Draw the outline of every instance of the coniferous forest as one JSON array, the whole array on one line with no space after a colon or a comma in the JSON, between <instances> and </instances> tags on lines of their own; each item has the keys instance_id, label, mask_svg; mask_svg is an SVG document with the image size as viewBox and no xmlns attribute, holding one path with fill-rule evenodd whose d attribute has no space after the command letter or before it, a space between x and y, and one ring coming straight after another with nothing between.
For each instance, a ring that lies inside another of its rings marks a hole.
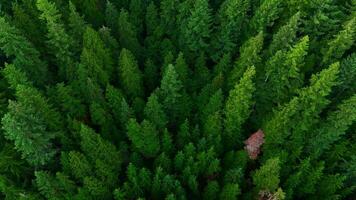
<instances>
[{"instance_id":1,"label":"coniferous forest","mask_svg":"<svg viewBox=\"0 0 356 200\"><path fill-rule=\"evenodd\" d=\"M0 0L0 199L9 200L232 200L240 199L249 200L322 200L355 199L356 192L356 0L15 0Z\"/></svg>"}]
</instances>

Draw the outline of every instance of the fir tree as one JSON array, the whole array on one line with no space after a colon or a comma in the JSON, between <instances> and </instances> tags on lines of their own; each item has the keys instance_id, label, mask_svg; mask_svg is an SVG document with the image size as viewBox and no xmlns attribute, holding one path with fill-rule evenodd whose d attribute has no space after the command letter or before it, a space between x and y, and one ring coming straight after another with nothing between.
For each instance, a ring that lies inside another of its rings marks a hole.
<instances>
[{"instance_id":1,"label":"fir tree","mask_svg":"<svg viewBox=\"0 0 356 200\"><path fill-rule=\"evenodd\" d=\"M328 64L332 62L334 62L338 59L340 59L345 52L347 50L354 44L355 40L355 32L356 32L354 27L356 26L356 17L353 17L353 18L345 23L343 30L342 30L336 35L334 39L329 42L328 43L328 47L325 52L323 58L323 63Z\"/></svg>"},{"instance_id":2,"label":"fir tree","mask_svg":"<svg viewBox=\"0 0 356 200\"><path fill-rule=\"evenodd\" d=\"M24 71L29 78L30 76L37 85L42 85L48 81L48 76L50 76L48 69L45 63L40 60L40 54L30 42L24 37L20 33L17 29L12 26L2 17L0 19L0 26L2 27L0 31L0 45L1 49L7 57L14 57L13 64L18 68Z\"/></svg>"},{"instance_id":3,"label":"fir tree","mask_svg":"<svg viewBox=\"0 0 356 200\"><path fill-rule=\"evenodd\" d=\"M136 30L134 26L129 20L129 15L127 11L123 9L120 12L118 20L118 26L119 42L122 47L127 49L131 51L134 55L140 57L141 55L140 46L139 42L137 38L137 34Z\"/></svg>"},{"instance_id":4,"label":"fir tree","mask_svg":"<svg viewBox=\"0 0 356 200\"><path fill-rule=\"evenodd\" d=\"M302 148L305 140L305 133L312 125L316 123L322 110L329 102L326 97L331 91L332 86L336 85L336 80L339 70L339 63L334 63L329 68L325 69L319 74L312 76L310 86L301 90L298 96L295 97L276 112L275 113L271 120L266 123L264 130L266 134L266 140L264 146L265 152L265 156L268 157L272 155L277 155L282 154L276 152L277 148L284 145L287 149ZM293 154L297 156L301 153L299 151L294 150ZM284 143L288 140L288 144Z\"/></svg>"},{"instance_id":5,"label":"fir tree","mask_svg":"<svg viewBox=\"0 0 356 200\"><path fill-rule=\"evenodd\" d=\"M39 91L29 86L19 85L17 88L16 93L17 101L11 101L8 108L9 112L3 117L2 122L5 131L4 133L6 138L14 142L16 148L29 163L35 166L39 166L47 164L55 155L57 151L53 143L53 139L58 135L61 127L61 122L60 115L49 105L47 100L43 97Z\"/></svg>"},{"instance_id":6,"label":"fir tree","mask_svg":"<svg viewBox=\"0 0 356 200\"><path fill-rule=\"evenodd\" d=\"M83 50L81 56L81 64L86 70L88 74L87 75L98 83L102 85L107 85L110 79L110 76L113 70L112 65L111 55L109 53L108 49L106 49L99 35L96 31L89 27L88 27L85 32L83 36Z\"/></svg>"},{"instance_id":7,"label":"fir tree","mask_svg":"<svg viewBox=\"0 0 356 200\"><path fill-rule=\"evenodd\" d=\"M121 82L122 86L124 87L126 91L125 91L131 98L143 96L143 91L142 74L139 68L134 56L130 51L126 49L122 49L119 59L119 75Z\"/></svg>"},{"instance_id":8,"label":"fir tree","mask_svg":"<svg viewBox=\"0 0 356 200\"><path fill-rule=\"evenodd\" d=\"M190 50L194 52L200 51L205 52L208 46L209 38L210 40L211 28L212 19L211 14L211 10L209 7L208 1L206 0L198 0L194 2L194 7L189 18L187 20L187 26L185 30L184 29L182 33L185 39L186 44L189 49Z\"/></svg>"},{"instance_id":9,"label":"fir tree","mask_svg":"<svg viewBox=\"0 0 356 200\"><path fill-rule=\"evenodd\" d=\"M239 83L235 85L234 89L231 90L225 106L225 121L224 142L227 146L226 150L235 146L241 146L241 141L243 138L242 130L242 126L249 116L251 112L251 109L254 103L253 96L254 90L255 92L255 87L253 81L255 74L255 67L249 67L244 74Z\"/></svg>"},{"instance_id":10,"label":"fir tree","mask_svg":"<svg viewBox=\"0 0 356 200\"><path fill-rule=\"evenodd\" d=\"M236 61L232 70L228 78L228 82L229 88L233 88L236 83L242 76L246 69L251 66L258 66L261 61L261 58L259 54L262 48L263 42L263 34L261 31L257 36L253 37L248 40L241 46L240 51L240 56Z\"/></svg>"},{"instance_id":11,"label":"fir tree","mask_svg":"<svg viewBox=\"0 0 356 200\"><path fill-rule=\"evenodd\" d=\"M273 39L270 45L269 46L269 52L271 56L279 50L284 50L290 48L294 41L295 41L298 29L298 24L299 26L301 16L300 12L297 12L296 14L292 16L286 24L279 28L277 32L273 35Z\"/></svg>"},{"instance_id":12,"label":"fir tree","mask_svg":"<svg viewBox=\"0 0 356 200\"><path fill-rule=\"evenodd\" d=\"M58 67L59 71L60 78L63 80L71 80L75 69L73 69L73 63L72 59L73 53L71 50L73 46L74 41L67 33L61 20L61 15L54 3L52 3L47 0L37 0L37 7L42 13L40 18L46 22L48 33L47 32L48 44L48 48L53 52L51 52L55 57L56 63Z\"/></svg>"},{"instance_id":13,"label":"fir tree","mask_svg":"<svg viewBox=\"0 0 356 200\"><path fill-rule=\"evenodd\" d=\"M145 120L140 124L138 124L136 120L132 119L130 119L127 126L127 133L130 140L133 143L134 147L138 149L144 156L149 157L154 157L159 152L160 148L160 144L158 136L157 131L154 126L149 121Z\"/></svg>"},{"instance_id":14,"label":"fir tree","mask_svg":"<svg viewBox=\"0 0 356 200\"><path fill-rule=\"evenodd\" d=\"M270 1L263 1L257 10L256 10L254 15L250 21L250 25L252 33L258 32L261 31L265 31L268 27L272 26L275 20L278 19L278 15L279 15L282 9L281 8L282 1L278 0L272 0Z\"/></svg>"},{"instance_id":15,"label":"fir tree","mask_svg":"<svg viewBox=\"0 0 356 200\"><path fill-rule=\"evenodd\" d=\"M247 14L249 7L249 2L245 0L225 0L221 5L218 14L218 20L219 26L217 35L214 39L213 43L217 51L213 52L213 56L212 57L216 60L226 53L234 53L234 49L236 48L237 44L241 43L240 39L241 33L246 21L245 18Z\"/></svg>"},{"instance_id":16,"label":"fir tree","mask_svg":"<svg viewBox=\"0 0 356 200\"><path fill-rule=\"evenodd\" d=\"M280 165L280 161L278 157L276 158L272 158L266 161L253 175L253 181L256 186L257 191L263 190L267 190L271 192L275 191L278 187L280 182L279 175Z\"/></svg>"},{"instance_id":17,"label":"fir tree","mask_svg":"<svg viewBox=\"0 0 356 200\"><path fill-rule=\"evenodd\" d=\"M144 112L145 119L146 119L152 122L159 130L163 130L166 126L167 122L167 117L164 111L162 106L159 101L157 95L154 93L153 92L149 98L148 97L147 103L145 107Z\"/></svg>"}]
</instances>

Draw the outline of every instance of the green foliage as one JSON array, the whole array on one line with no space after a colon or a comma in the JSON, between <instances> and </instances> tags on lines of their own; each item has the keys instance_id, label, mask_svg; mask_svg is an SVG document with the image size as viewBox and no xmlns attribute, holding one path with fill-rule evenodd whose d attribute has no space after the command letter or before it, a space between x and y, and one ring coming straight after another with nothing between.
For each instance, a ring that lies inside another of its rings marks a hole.
<instances>
[{"instance_id":1,"label":"green foliage","mask_svg":"<svg viewBox=\"0 0 356 200\"><path fill-rule=\"evenodd\" d=\"M355 0L170 0L154 1L138 0L19 0L0 2L0 199L11 200L110 200L159 199L174 200L201 199L205 200L266 199L274 200L291 199L352 199L356 191L356 164L355 109L356 105Z\"/></svg>"},{"instance_id":2,"label":"green foliage","mask_svg":"<svg viewBox=\"0 0 356 200\"><path fill-rule=\"evenodd\" d=\"M276 190L278 188L280 181L279 176L279 172L281 167L280 164L281 164L279 159L278 157L276 158L272 158L267 160L253 175L253 181L256 186L257 191L263 190L267 190L272 192Z\"/></svg>"},{"instance_id":3,"label":"green foliage","mask_svg":"<svg viewBox=\"0 0 356 200\"><path fill-rule=\"evenodd\" d=\"M240 55L239 59L237 59L234 65L234 67L231 71L228 78L228 82L229 88L233 88L235 85L241 78L246 69L251 66L257 66L261 63L261 59L259 54L262 48L263 42L263 33L261 32L256 36L251 38L244 43L240 48Z\"/></svg>"},{"instance_id":4,"label":"green foliage","mask_svg":"<svg viewBox=\"0 0 356 200\"><path fill-rule=\"evenodd\" d=\"M127 95L128 95L132 98L141 96L143 95L142 74L139 68L134 56L130 51L126 49L122 49L119 59L119 75L121 82L122 86L127 89Z\"/></svg>"},{"instance_id":5,"label":"green foliage","mask_svg":"<svg viewBox=\"0 0 356 200\"><path fill-rule=\"evenodd\" d=\"M230 148L235 147L236 145L240 146L243 138L242 129L243 124L249 116L251 112L251 108L254 104L253 95L255 88L253 81L256 72L254 67L249 67L244 74L239 83L236 84L233 90L230 91L225 107L225 124L224 143Z\"/></svg>"},{"instance_id":6,"label":"green foliage","mask_svg":"<svg viewBox=\"0 0 356 200\"><path fill-rule=\"evenodd\" d=\"M144 120L141 124L138 124L136 120L132 119L128 122L127 129L127 131L128 137L133 144L135 148L145 156L148 157L154 157L159 152L160 148L160 144L158 135L154 125L148 121Z\"/></svg>"},{"instance_id":7,"label":"green foliage","mask_svg":"<svg viewBox=\"0 0 356 200\"><path fill-rule=\"evenodd\" d=\"M46 64L40 60L40 54L30 42L24 37L20 33L17 29L10 24L2 17L0 17L0 27L2 27L0 31L0 47L4 54L8 57L13 58L12 61L16 68L18 68L24 71L28 77L30 77L35 81L36 85L41 85L47 82L49 74Z\"/></svg>"},{"instance_id":8,"label":"green foliage","mask_svg":"<svg viewBox=\"0 0 356 200\"><path fill-rule=\"evenodd\" d=\"M60 133L59 131L61 127L60 115L49 105L47 100L42 96L40 92L30 86L18 85L16 91L17 101L9 101L8 113L2 118L2 125L5 131L4 133L6 138L14 142L16 148L29 163L35 166L39 166L47 164L55 155L57 151L52 141Z\"/></svg>"},{"instance_id":9,"label":"green foliage","mask_svg":"<svg viewBox=\"0 0 356 200\"><path fill-rule=\"evenodd\" d=\"M48 42L48 47L54 56L59 70L59 76L64 80L71 80L74 72L71 49L73 46L73 39L67 34L63 24L61 21L61 15L54 3L52 3L47 0L37 0L37 7L42 13L40 18L46 22L48 33L47 32Z\"/></svg>"},{"instance_id":10,"label":"green foliage","mask_svg":"<svg viewBox=\"0 0 356 200\"><path fill-rule=\"evenodd\" d=\"M185 39L186 44L191 51L196 52L201 49L204 53L204 51L208 46L208 40L210 39L211 27L211 11L207 0L197 0L196 2L195 0L193 11L192 9L191 14L187 20L187 25L185 30L183 30L183 34Z\"/></svg>"}]
</instances>

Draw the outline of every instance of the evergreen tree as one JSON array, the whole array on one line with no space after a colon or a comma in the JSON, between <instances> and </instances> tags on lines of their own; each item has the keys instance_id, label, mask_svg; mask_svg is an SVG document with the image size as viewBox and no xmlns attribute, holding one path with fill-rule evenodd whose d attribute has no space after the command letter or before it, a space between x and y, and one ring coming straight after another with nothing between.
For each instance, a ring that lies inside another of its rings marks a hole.
<instances>
[{"instance_id":1,"label":"evergreen tree","mask_svg":"<svg viewBox=\"0 0 356 200\"><path fill-rule=\"evenodd\" d=\"M263 190L267 190L271 192L275 191L278 187L280 182L279 176L280 166L280 161L278 157L274 158L268 159L258 170L257 169L253 175L253 181L256 186L257 191Z\"/></svg>"},{"instance_id":2,"label":"evergreen tree","mask_svg":"<svg viewBox=\"0 0 356 200\"><path fill-rule=\"evenodd\" d=\"M127 11L123 9L120 12L118 20L118 30L119 38L118 40L121 46L129 50L136 56L138 56L139 59L141 55L140 47L141 49L139 42L137 38L137 34L136 29L133 24L129 20L129 15Z\"/></svg>"},{"instance_id":3,"label":"evergreen tree","mask_svg":"<svg viewBox=\"0 0 356 200\"><path fill-rule=\"evenodd\" d=\"M127 126L127 133L130 140L133 144L135 148L145 156L148 157L154 157L159 152L160 148L160 144L158 135L156 130L153 124L146 120L145 120L140 124L139 125L135 119L130 119Z\"/></svg>"},{"instance_id":4,"label":"evergreen tree","mask_svg":"<svg viewBox=\"0 0 356 200\"><path fill-rule=\"evenodd\" d=\"M240 51L240 56L236 61L232 70L228 78L228 82L229 88L233 88L236 83L242 76L246 69L251 66L258 66L261 61L261 58L259 54L262 48L263 42L263 34L261 31L257 36L253 37L248 40L241 46Z\"/></svg>"},{"instance_id":5,"label":"evergreen tree","mask_svg":"<svg viewBox=\"0 0 356 200\"><path fill-rule=\"evenodd\" d=\"M110 77L113 71L111 56L109 50L105 48L104 44L99 35L96 31L89 27L87 27L83 36L83 50L81 54L81 64L86 70L87 76L91 78L95 81L103 86L105 86L109 83Z\"/></svg>"},{"instance_id":6,"label":"evergreen tree","mask_svg":"<svg viewBox=\"0 0 356 200\"><path fill-rule=\"evenodd\" d=\"M228 200L237 199L237 197L240 193L241 192L238 184L226 184L222 189L222 190L219 197L220 200Z\"/></svg>"},{"instance_id":7,"label":"evergreen tree","mask_svg":"<svg viewBox=\"0 0 356 200\"><path fill-rule=\"evenodd\" d=\"M282 8L281 9L282 1L278 0L271 0L269 1L263 1L256 11L254 15L250 21L250 28L252 32L253 33L261 31L265 31L268 27L272 26L275 20L277 19L281 12Z\"/></svg>"},{"instance_id":8,"label":"evergreen tree","mask_svg":"<svg viewBox=\"0 0 356 200\"><path fill-rule=\"evenodd\" d=\"M339 140L342 135L345 134L346 130L353 124L356 119L356 114L354 109L356 102L356 94L351 97L343 102L338 106L338 110L329 114L326 120L320 125L320 129L316 131L315 137L310 140L311 144L310 149L313 149L313 155L318 156L322 154L325 150L329 149L332 144Z\"/></svg>"},{"instance_id":9,"label":"evergreen tree","mask_svg":"<svg viewBox=\"0 0 356 200\"><path fill-rule=\"evenodd\" d=\"M52 3L47 0L37 0L37 7L42 13L40 18L46 22L48 33L47 32L48 44L48 48L53 52L51 52L55 57L55 61L58 67L60 78L63 80L71 80L74 72L75 72L72 59L73 53L71 50L73 46L74 41L67 33L61 20L61 15L59 11L56 7L54 3Z\"/></svg>"},{"instance_id":10,"label":"evergreen tree","mask_svg":"<svg viewBox=\"0 0 356 200\"><path fill-rule=\"evenodd\" d=\"M166 126L167 122L167 117L164 111L162 106L159 101L157 95L154 93L153 92L149 98L148 97L147 103L145 107L144 112L145 119L146 119L152 122L159 130L163 130Z\"/></svg>"},{"instance_id":11,"label":"evergreen tree","mask_svg":"<svg viewBox=\"0 0 356 200\"><path fill-rule=\"evenodd\" d=\"M301 86L303 82L303 73L302 75L303 67L302 69L304 59L307 54L308 49L309 45L309 40L308 36L305 36L295 45L287 52L279 51L267 62L266 69L264 88L263 92L266 88L270 89L268 93L263 93L261 98L268 98L271 103L273 102L274 105L279 105L284 103L289 100L289 97L293 96L296 92ZM268 111L273 105L267 106L265 105L270 105L266 102L263 102L263 106L265 106Z\"/></svg>"},{"instance_id":12,"label":"evergreen tree","mask_svg":"<svg viewBox=\"0 0 356 200\"><path fill-rule=\"evenodd\" d=\"M305 135L312 125L316 123L322 110L329 102L325 97L330 93L333 86L336 85L336 80L339 70L339 63L334 63L328 68L316 75L312 76L310 86L306 88L301 89L298 96L295 97L277 111L276 111L271 120L266 123L264 130L266 134L266 140L264 146L265 151L264 156L269 157L272 155L279 155L284 153L278 150L279 153L276 152L278 147L284 146L286 149L293 150L291 159L300 154L300 151L295 150L302 148L305 142Z\"/></svg>"},{"instance_id":13,"label":"evergreen tree","mask_svg":"<svg viewBox=\"0 0 356 200\"><path fill-rule=\"evenodd\" d=\"M2 17L0 17L0 26L2 27L0 31L0 45L1 49L6 56L10 58L14 57L13 63L16 67L24 71L28 77L31 77L36 85L42 85L48 81L48 76L50 76L48 69L45 63L40 60L40 54L30 42L24 37L20 33L17 29L12 26Z\"/></svg>"},{"instance_id":14,"label":"evergreen tree","mask_svg":"<svg viewBox=\"0 0 356 200\"><path fill-rule=\"evenodd\" d=\"M118 21L119 13L115 5L108 0L106 3L105 16L105 20L106 24L110 29L114 31L114 33L117 33L118 29Z\"/></svg>"},{"instance_id":15,"label":"evergreen tree","mask_svg":"<svg viewBox=\"0 0 356 200\"><path fill-rule=\"evenodd\" d=\"M84 19L84 17L80 15L75 6L70 0L69 3L69 11L70 11L68 19L69 33L72 36L74 44L73 45L73 49L70 50L75 54L74 56L78 54L79 51L78 51L82 46L83 39L83 35L86 29L87 24Z\"/></svg>"},{"instance_id":16,"label":"evergreen tree","mask_svg":"<svg viewBox=\"0 0 356 200\"><path fill-rule=\"evenodd\" d=\"M6 138L14 142L16 148L29 163L35 166L39 166L47 164L55 155L57 151L53 143L53 139L60 133L61 123L60 115L49 105L47 100L42 96L40 92L30 86L18 85L16 92L17 101L9 101L8 113L2 118L2 124L5 131L4 133Z\"/></svg>"},{"instance_id":17,"label":"evergreen tree","mask_svg":"<svg viewBox=\"0 0 356 200\"><path fill-rule=\"evenodd\" d=\"M187 20L187 27L182 33L185 39L186 44L189 49L194 52L200 51L202 52L206 52L210 38L211 30L212 17L211 16L211 9L209 8L209 4L207 0L198 0L194 2L194 7L191 14Z\"/></svg>"},{"instance_id":18,"label":"evergreen tree","mask_svg":"<svg viewBox=\"0 0 356 200\"><path fill-rule=\"evenodd\" d=\"M235 47L242 42L238 40L241 35L242 29L245 25L247 13L249 8L249 2L245 0L225 0L221 5L218 14L218 22L219 26L217 36L215 36L213 43L217 51L213 52L212 59L216 60L226 53L234 53Z\"/></svg>"},{"instance_id":19,"label":"evergreen tree","mask_svg":"<svg viewBox=\"0 0 356 200\"><path fill-rule=\"evenodd\" d=\"M277 32L273 35L273 39L270 45L269 46L269 52L271 56L279 50L282 50L290 48L296 38L298 29L298 24L299 26L301 16L300 12L297 12L296 14L292 16L286 24L279 28Z\"/></svg>"},{"instance_id":20,"label":"evergreen tree","mask_svg":"<svg viewBox=\"0 0 356 200\"><path fill-rule=\"evenodd\" d=\"M183 98L183 92L184 92L182 83L180 79L179 78L174 66L172 65L168 65L161 81L161 85L159 91L159 96L166 114L168 117L170 123L177 122L179 122L178 119L182 119L184 117L185 111L184 109L186 105L184 105Z\"/></svg>"},{"instance_id":21,"label":"evergreen tree","mask_svg":"<svg viewBox=\"0 0 356 200\"><path fill-rule=\"evenodd\" d=\"M139 68L134 56L130 51L126 49L122 49L119 59L119 76L121 81L121 85L125 88L125 92L132 98L137 97L139 97L143 95L143 91L142 74Z\"/></svg>"},{"instance_id":22,"label":"evergreen tree","mask_svg":"<svg viewBox=\"0 0 356 200\"><path fill-rule=\"evenodd\" d=\"M224 149L229 149L237 146L241 146L241 142L243 138L242 130L242 126L249 116L251 112L251 109L254 103L253 96L254 90L255 92L255 87L253 81L255 74L255 67L249 67L244 74L239 83L235 85L234 89L231 90L225 106L225 120L224 143L228 147Z\"/></svg>"},{"instance_id":23,"label":"evergreen tree","mask_svg":"<svg viewBox=\"0 0 356 200\"><path fill-rule=\"evenodd\" d=\"M336 35L334 39L329 42L328 43L328 47L325 52L323 58L323 63L328 64L332 62L334 62L338 59L340 59L345 52L346 51L354 44L356 35L356 29L355 31L356 21L356 17L353 17L353 18L345 23L343 30L342 30Z\"/></svg>"}]
</instances>

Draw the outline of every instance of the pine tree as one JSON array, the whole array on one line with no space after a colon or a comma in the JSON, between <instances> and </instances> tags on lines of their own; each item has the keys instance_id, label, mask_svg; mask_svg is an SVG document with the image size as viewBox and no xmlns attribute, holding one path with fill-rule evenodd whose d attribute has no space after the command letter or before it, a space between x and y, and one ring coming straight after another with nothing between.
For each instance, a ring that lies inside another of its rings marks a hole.
<instances>
[{"instance_id":1,"label":"pine tree","mask_svg":"<svg viewBox=\"0 0 356 200\"><path fill-rule=\"evenodd\" d=\"M263 94L266 96L276 105L285 103L289 98L295 94L297 90L302 86L303 80L302 68L304 59L307 54L308 49L309 45L309 37L305 36L295 45L287 52L278 51L267 63L266 69L265 89L268 88L270 89L268 94ZM272 106L267 106L269 108Z\"/></svg>"},{"instance_id":2,"label":"pine tree","mask_svg":"<svg viewBox=\"0 0 356 200\"><path fill-rule=\"evenodd\" d=\"M301 16L300 12L298 12L292 16L286 24L279 28L277 32L273 35L273 39L270 45L269 46L269 54L272 55L278 51L281 50L285 50L291 47L296 38L297 33L298 29L298 24L299 26Z\"/></svg>"},{"instance_id":3,"label":"pine tree","mask_svg":"<svg viewBox=\"0 0 356 200\"><path fill-rule=\"evenodd\" d=\"M160 144L157 132L153 124L152 125L149 121L145 120L140 124L139 125L135 119L130 119L127 125L127 133L130 140L133 143L134 147L146 157L154 157L159 152L160 148Z\"/></svg>"},{"instance_id":4,"label":"pine tree","mask_svg":"<svg viewBox=\"0 0 356 200\"><path fill-rule=\"evenodd\" d=\"M130 14L129 18L131 23L136 27L136 31L138 35L141 35L143 33L144 17L145 11L146 1L140 0L131 0L130 3L129 8Z\"/></svg>"},{"instance_id":5,"label":"pine tree","mask_svg":"<svg viewBox=\"0 0 356 200\"><path fill-rule=\"evenodd\" d=\"M42 12L40 18L46 22L48 33L47 32L48 43L48 47L51 51L51 53L55 56L55 60L59 70L59 75L62 80L71 80L75 69L73 69L73 59L72 61L73 53L71 50L73 46L74 41L67 33L61 20L61 15L59 11L56 7L54 3L52 3L47 0L37 0L37 8Z\"/></svg>"},{"instance_id":6,"label":"pine tree","mask_svg":"<svg viewBox=\"0 0 356 200\"><path fill-rule=\"evenodd\" d=\"M110 76L113 71L111 55L108 49L106 49L104 44L99 35L93 28L87 27L85 32L83 36L83 50L81 56L81 64L86 70L88 74L87 75L101 85L106 86L110 80Z\"/></svg>"},{"instance_id":7,"label":"pine tree","mask_svg":"<svg viewBox=\"0 0 356 200\"><path fill-rule=\"evenodd\" d=\"M206 53L211 33L211 25L212 21L211 10L209 7L209 4L207 0L198 0L194 2L194 7L191 14L187 20L187 26L185 30L183 30L183 36L185 39L186 44L189 49L194 52L200 51Z\"/></svg>"},{"instance_id":8,"label":"pine tree","mask_svg":"<svg viewBox=\"0 0 356 200\"><path fill-rule=\"evenodd\" d=\"M105 96L108 102L113 114L114 119L119 122L121 129L125 129L127 123L132 116L133 118L133 111L129 104L127 102L121 91L114 87L109 85L107 88Z\"/></svg>"},{"instance_id":9,"label":"pine tree","mask_svg":"<svg viewBox=\"0 0 356 200\"><path fill-rule=\"evenodd\" d=\"M268 27L272 26L275 20L278 19L278 15L279 15L282 9L281 8L282 1L278 0L272 0L268 1L263 1L262 3L257 10L256 10L254 15L250 21L250 28L252 33L260 32L261 31L265 31Z\"/></svg>"},{"instance_id":10,"label":"pine tree","mask_svg":"<svg viewBox=\"0 0 356 200\"><path fill-rule=\"evenodd\" d=\"M321 123L319 129L315 132L315 137L310 140L311 145L308 149L313 149L312 154L316 157L320 156L324 151L330 148L332 144L339 140L341 136L345 134L346 130L355 122L356 116L355 109L353 109L356 105L356 95L353 95L352 97L344 101L338 106L338 110L329 114L325 122Z\"/></svg>"},{"instance_id":11,"label":"pine tree","mask_svg":"<svg viewBox=\"0 0 356 200\"><path fill-rule=\"evenodd\" d=\"M229 183L229 184L224 185L220 194L219 199L222 200L228 200L237 199L238 195L241 193L240 188L238 184L233 184Z\"/></svg>"},{"instance_id":12,"label":"pine tree","mask_svg":"<svg viewBox=\"0 0 356 200\"><path fill-rule=\"evenodd\" d=\"M172 38L174 38L176 33L174 32L178 29L175 28L178 23L176 22L177 20L177 9L179 5L179 0L162 0L160 3L160 16L162 29Z\"/></svg>"},{"instance_id":13,"label":"pine tree","mask_svg":"<svg viewBox=\"0 0 356 200\"><path fill-rule=\"evenodd\" d=\"M0 48L8 58L14 57L13 62L16 68L18 68L26 73L26 75L32 79L36 85L42 85L47 82L50 75L47 67L45 63L40 60L40 54L30 42L24 37L20 33L17 29L12 26L2 17L0 17L0 26L2 27L0 31Z\"/></svg>"},{"instance_id":14,"label":"pine tree","mask_svg":"<svg viewBox=\"0 0 356 200\"><path fill-rule=\"evenodd\" d=\"M329 42L328 43L328 47L325 52L323 56L323 62L324 64L328 64L332 62L335 62L336 60L341 58L345 52L346 51L354 44L356 36L356 32L355 28L356 24L356 17L353 17L352 19L346 22L342 30L336 35L334 39Z\"/></svg>"},{"instance_id":15,"label":"pine tree","mask_svg":"<svg viewBox=\"0 0 356 200\"><path fill-rule=\"evenodd\" d=\"M165 71L163 77L161 81L161 85L159 91L159 97L161 101L166 114L168 116L170 124L171 123L176 123L181 121L177 119L183 119L186 117L185 116L181 114L185 114L185 112L184 107L187 105L184 105L183 98L183 86L181 81L178 77L178 75L173 65L168 65L168 66Z\"/></svg>"},{"instance_id":16,"label":"pine tree","mask_svg":"<svg viewBox=\"0 0 356 200\"><path fill-rule=\"evenodd\" d=\"M235 47L242 42L238 41L246 21L245 18L247 14L249 7L249 2L245 0L225 0L221 5L218 14L218 23L219 25L218 32L214 39L213 43L215 47L216 51L212 52L213 54L212 59L216 60L226 53L234 53Z\"/></svg>"},{"instance_id":17,"label":"pine tree","mask_svg":"<svg viewBox=\"0 0 356 200\"><path fill-rule=\"evenodd\" d=\"M39 189L41 194L45 196L48 199L55 200L73 198L73 195L75 186L74 182L68 179L68 177L62 174L58 173L56 177L53 177L52 175L45 171L37 171L36 173L35 171L36 181L37 186Z\"/></svg>"},{"instance_id":18,"label":"pine tree","mask_svg":"<svg viewBox=\"0 0 356 200\"><path fill-rule=\"evenodd\" d=\"M105 16L105 20L106 24L110 29L114 31L114 33L117 33L118 29L118 21L119 13L115 5L108 0L106 3Z\"/></svg>"},{"instance_id":19,"label":"pine tree","mask_svg":"<svg viewBox=\"0 0 356 200\"><path fill-rule=\"evenodd\" d=\"M261 61L261 58L259 54L262 48L263 42L263 34L261 31L257 36L253 37L248 40L241 46L240 51L240 56L236 61L232 70L228 78L228 82L229 88L233 88L237 81L240 79L247 68L253 65L257 67Z\"/></svg>"},{"instance_id":20,"label":"pine tree","mask_svg":"<svg viewBox=\"0 0 356 200\"><path fill-rule=\"evenodd\" d=\"M219 185L217 181L209 181L207 185L204 190L203 199L206 200L211 200L218 199L219 189Z\"/></svg>"},{"instance_id":21,"label":"pine tree","mask_svg":"<svg viewBox=\"0 0 356 200\"><path fill-rule=\"evenodd\" d=\"M14 142L16 148L29 163L35 166L39 166L47 164L55 155L57 151L53 143L53 139L60 133L61 123L60 115L49 105L47 100L42 95L40 92L30 86L18 85L16 92L17 101L9 101L8 113L2 118L2 124L5 131L4 133L6 138Z\"/></svg>"},{"instance_id":22,"label":"pine tree","mask_svg":"<svg viewBox=\"0 0 356 200\"><path fill-rule=\"evenodd\" d=\"M152 93L148 99L144 111L145 120L146 119L153 123L159 130L163 130L166 126L167 122L167 117L164 111L162 106L159 101L157 95L154 93Z\"/></svg>"},{"instance_id":23,"label":"pine tree","mask_svg":"<svg viewBox=\"0 0 356 200\"><path fill-rule=\"evenodd\" d=\"M253 181L256 186L257 191L266 190L273 192L278 188L280 181L279 177L280 165L280 161L278 157L274 158L272 158L267 160L258 170L256 170L252 177Z\"/></svg>"},{"instance_id":24,"label":"pine tree","mask_svg":"<svg viewBox=\"0 0 356 200\"><path fill-rule=\"evenodd\" d=\"M145 21L146 27L146 31L148 35L153 35L155 31L159 25L160 19L159 21L158 11L156 6L154 2L155 1L151 1L147 7L146 10Z\"/></svg>"},{"instance_id":25,"label":"pine tree","mask_svg":"<svg viewBox=\"0 0 356 200\"><path fill-rule=\"evenodd\" d=\"M242 130L242 126L249 116L253 105L254 104L253 95L255 88L253 81L255 74L255 67L249 67L244 74L239 83L236 84L234 88L230 92L225 107L225 121L224 142L226 146L225 148L228 149L238 146L241 146L241 142L243 138Z\"/></svg>"},{"instance_id":26,"label":"pine tree","mask_svg":"<svg viewBox=\"0 0 356 200\"><path fill-rule=\"evenodd\" d=\"M69 28L68 32L73 38L73 42L74 42L72 51L74 54L74 56L78 54L79 50L82 46L83 40L83 35L86 29L87 24L83 16L80 15L75 6L70 0L69 2L69 11L70 11L68 19L68 24Z\"/></svg>"},{"instance_id":27,"label":"pine tree","mask_svg":"<svg viewBox=\"0 0 356 200\"><path fill-rule=\"evenodd\" d=\"M12 64L6 64L5 62L5 66L1 71L8 84L11 89L16 90L17 86L20 85L32 85L32 82L28 80L28 79L25 73L19 69L17 68Z\"/></svg>"},{"instance_id":28,"label":"pine tree","mask_svg":"<svg viewBox=\"0 0 356 200\"><path fill-rule=\"evenodd\" d=\"M182 52L180 52L175 62L175 68L179 78L182 82L183 85L185 89L188 89L190 85L191 80L190 79L190 74L192 73L185 60L184 56Z\"/></svg>"},{"instance_id":29,"label":"pine tree","mask_svg":"<svg viewBox=\"0 0 356 200\"><path fill-rule=\"evenodd\" d=\"M319 119L319 115L322 110L329 102L325 97L331 92L331 88L336 84L336 80L339 70L339 63L334 63L328 68L316 75L312 76L310 86L302 89L299 91L299 95L295 97L277 111L276 111L271 120L266 123L264 129L266 137L264 147L264 156L269 157L273 155L275 156L284 153L279 150L282 146L289 150L293 150L291 160L300 154L300 150L295 150L302 148L305 142L305 134L317 121Z\"/></svg>"},{"instance_id":30,"label":"pine tree","mask_svg":"<svg viewBox=\"0 0 356 200\"><path fill-rule=\"evenodd\" d=\"M131 51L136 57L137 55L139 59L141 55L140 44L137 38L137 34L136 29L133 24L129 20L129 15L127 11L123 9L120 12L118 22L118 26L119 42L122 47L127 49Z\"/></svg>"},{"instance_id":31,"label":"pine tree","mask_svg":"<svg viewBox=\"0 0 356 200\"><path fill-rule=\"evenodd\" d=\"M125 88L127 95L131 97L132 98L136 97L140 97L143 95L143 91L142 74L139 68L134 56L130 51L126 49L122 49L119 59L119 75L121 82L122 87Z\"/></svg>"}]
</instances>

